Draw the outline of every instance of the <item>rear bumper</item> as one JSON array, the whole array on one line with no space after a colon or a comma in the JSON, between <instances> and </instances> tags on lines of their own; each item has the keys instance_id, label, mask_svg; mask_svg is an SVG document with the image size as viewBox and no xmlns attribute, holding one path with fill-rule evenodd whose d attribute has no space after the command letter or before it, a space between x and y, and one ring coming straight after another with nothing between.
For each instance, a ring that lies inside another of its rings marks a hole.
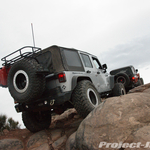
<instances>
[{"instance_id":1,"label":"rear bumper","mask_svg":"<svg viewBox=\"0 0 150 150\"><path fill-rule=\"evenodd\" d=\"M15 105L15 108L17 112L30 111L42 111L50 109L53 109L62 104L65 103L65 102L70 100L72 92L66 92L64 93L58 93L57 95L46 97L48 98L43 98L35 101L31 103L22 103Z\"/></svg>"}]
</instances>

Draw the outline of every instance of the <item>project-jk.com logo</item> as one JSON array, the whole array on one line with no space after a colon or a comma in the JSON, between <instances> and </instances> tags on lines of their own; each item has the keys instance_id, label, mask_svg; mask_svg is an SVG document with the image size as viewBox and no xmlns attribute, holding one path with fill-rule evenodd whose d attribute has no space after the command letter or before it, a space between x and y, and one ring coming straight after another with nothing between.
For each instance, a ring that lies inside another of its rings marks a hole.
<instances>
[{"instance_id":1,"label":"project-jk.com logo","mask_svg":"<svg viewBox=\"0 0 150 150\"><path fill-rule=\"evenodd\" d=\"M114 143L100 142L99 147L100 148L110 148L114 149L125 148L150 148L150 142L146 142L145 144L140 143L142 142L132 143L122 143L124 142Z\"/></svg>"}]
</instances>

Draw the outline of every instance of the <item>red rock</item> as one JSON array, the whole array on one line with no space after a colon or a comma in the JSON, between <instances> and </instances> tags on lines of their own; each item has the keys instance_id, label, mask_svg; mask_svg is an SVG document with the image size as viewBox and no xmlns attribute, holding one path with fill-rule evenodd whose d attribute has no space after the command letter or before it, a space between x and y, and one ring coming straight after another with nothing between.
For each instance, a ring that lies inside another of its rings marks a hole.
<instances>
[{"instance_id":1,"label":"red rock","mask_svg":"<svg viewBox=\"0 0 150 150\"><path fill-rule=\"evenodd\" d=\"M50 148L48 144L49 143L45 143L40 146L36 148L31 149L33 150L50 150Z\"/></svg>"},{"instance_id":2,"label":"red rock","mask_svg":"<svg viewBox=\"0 0 150 150\"><path fill-rule=\"evenodd\" d=\"M63 146L64 146L67 140L67 136L65 134L64 136L60 138L52 144L52 145L54 149L58 149Z\"/></svg>"},{"instance_id":3,"label":"red rock","mask_svg":"<svg viewBox=\"0 0 150 150\"><path fill-rule=\"evenodd\" d=\"M0 150L23 150L24 148L23 143L18 139L2 139L4 140L0 140Z\"/></svg>"},{"instance_id":4,"label":"red rock","mask_svg":"<svg viewBox=\"0 0 150 150\"><path fill-rule=\"evenodd\" d=\"M76 146L78 150L82 150L83 148L87 150L99 150L99 146L100 142L114 143L125 142L128 140L128 137L132 136L132 133L136 133L133 137L134 140L137 139L137 141L145 137L146 137L144 134L146 130L142 129L145 125L146 127L150 121L149 113L150 111L150 95L148 92L144 93L140 92L141 93L136 93L124 95L125 96L111 98L107 99L95 109L83 120L78 129L76 133ZM105 147L101 149L109 149ZM149 135L147 135L147 138L149 139ZM137 132L135 131L140 130Z\"/></svg>"},{"instance_id":5,"label":"red rock","mask_svg":"<svg viewBox=\"0 0 150 150\"><path fill-rule=\"evenodd\" d=\"M32 135L29 139L27 143L27 147L29 150L33 148L38 147L43 144L46 143L48 143L48 138L45 132L46 131L41 131L39 132L38 132Z\"/></svg>"},{"instance_id":6,"label":"red rock","mask_svg":"<svg viewBox=\"0 0 150 150\"><path fill-rule=\"evenodd\" d=\"M61 137L62 131L62 129L54 129L56 130L52 130L51 133L51 137L52 141L54 141Z\"/></svg>"}]
</instances>

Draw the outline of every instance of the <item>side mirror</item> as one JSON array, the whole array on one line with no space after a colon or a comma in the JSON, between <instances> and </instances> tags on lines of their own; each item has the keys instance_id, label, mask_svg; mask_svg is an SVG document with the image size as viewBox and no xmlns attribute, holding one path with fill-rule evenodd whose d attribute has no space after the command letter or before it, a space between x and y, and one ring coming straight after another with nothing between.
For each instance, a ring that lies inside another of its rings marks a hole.
<instances>
[{"instance_id":1,"label":"side mirror","mask_svg":"<svg viewBox=\"0 0 150 150\"><path fill-rule=\"evenodd\" d=\"M102 67L105 71L107 69L107 65L105 64L103 64Z\"/></svg>"},{"instance_id":2,"label":"side mirror","mask_svg":"<svg viewBox=\"0 0 150 150\"><path fill-rule=\"evenodd\" d=\"M138 69L136 69L136 74L138 71Z\"/></svg>"}]
</instances>

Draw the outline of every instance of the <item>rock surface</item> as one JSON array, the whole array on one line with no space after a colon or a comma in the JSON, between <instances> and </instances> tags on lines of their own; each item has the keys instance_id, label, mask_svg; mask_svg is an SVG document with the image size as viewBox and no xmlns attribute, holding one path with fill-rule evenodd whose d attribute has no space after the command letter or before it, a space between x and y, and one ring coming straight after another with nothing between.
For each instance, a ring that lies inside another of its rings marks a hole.
<instances>
[{"instance_id":1,"label":"rock surface","mask_svg":"<svg viewBox=\"0 0 150 150\"><path fill-rule=\"evenodd\" d=\"M88 115L82 122L79 127L75 135L73 135L69 138L70 142L67 141L66 149L69 150L69 147L73 146L75 149L82 150L98 150L100 142L115 143L120 143L118 142L127 143L140 142L144 145L150 138L150 130L149 132L150 126L150 119L149 115L150 109L150 84L145 85L147 86L142 86L141 89L138 86L138 90L139 91L135 90L136 93L129 94L119 97L108 98ZM112 149L111 147L107 148L104 146L100 149ZM67 146L71 143L73 145L69 146ZM143 147L141 147L141 149L146 149Z\"/></svg>"},{"instance_id":2,"label":"rock surface","mask_svg":"<svg viewBox=\"0 0 150 150\"><path fill-rule=\"evenodd\" d=\"M74 108L66 111L61 115L58 115L52 116L52 122L50 127L48 130L44 130L36 133L32 133L26 129L22 129L4 132L3 135L0 136L0 150L45 150L65 150L65 148L66 142L70 135L75 132L82 121L83 119L78 116L76 111Z\"/></svg>"},{"instance_id":3,"label":"rock surface","mask_svg":"<svg viewBox=\"0 0 150 150\"><path fill-rule=\"evenodd\" d=\"M5 131L0 137L0 150L62 150L98 150L100 142L115 143L120 143L118 142L127 143L134 143L141 142L142 144L146 144L146 142L150 141L150 119L149 115L150 109L150 83L131 90L128 94L120 97L109 98L105 100L83 120L77 113L75 109L70 109L66 111L61 115L52 116L52 122L50 128L36 133L32 133L26 129L21 129L10 131ZM131 148L128 147L124 148L120 148L119 150L135 150L138 148ZM112 149L110 144L108 148L104 146L100 149L111 149ZM142 146L139 150L146 149Z\"/></svg>"},{"instance_id":4,"label":"rock surface","mask_svg":"<svg viewBox=\"0 0 150 150\"><path fill-rule=\"evenodd\" d=\"M24 147L22 141L21 141L18 139L3 139L5 140L0 140L0 150L23 150Z\"/></svg>"}]
</instances>

